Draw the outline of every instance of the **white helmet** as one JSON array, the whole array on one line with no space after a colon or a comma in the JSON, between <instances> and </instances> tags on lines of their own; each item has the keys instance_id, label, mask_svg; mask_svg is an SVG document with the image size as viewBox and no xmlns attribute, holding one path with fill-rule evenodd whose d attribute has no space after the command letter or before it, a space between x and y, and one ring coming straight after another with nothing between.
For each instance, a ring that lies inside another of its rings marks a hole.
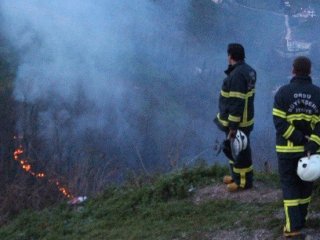
<instances>
[{"instance_id":1,"label":"white helmet","mask_svg":"<svg viewBox=\"0 0 320 240\"><path fill-rule=\"evenodd\" d=\"M242 131L238 130L237 130L235 138L232 138L231 141L231 150L233 158L235 160L241 151L246 149L247 147L248 141L247 137Z\"/></svg>"},{"instance_id":2,"label":"white helmet","mask_svg":"<svg viewBox=\"0 0 320 240\"><path fill-rule=\"evenodd\" d=\"M309 159L306 157L301 158L298 162L297 173L300 178L305 181L310 181L310 182L314 181L320 177L320 155L318 154L313 154L315 155L311 155Z\"/></svg>"}]
</instances>

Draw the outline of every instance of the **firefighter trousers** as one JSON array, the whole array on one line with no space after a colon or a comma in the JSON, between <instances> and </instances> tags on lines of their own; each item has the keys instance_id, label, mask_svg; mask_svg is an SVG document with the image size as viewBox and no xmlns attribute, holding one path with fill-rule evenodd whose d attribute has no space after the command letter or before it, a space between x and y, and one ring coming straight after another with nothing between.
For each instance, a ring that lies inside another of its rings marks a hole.
<instances>
[{"instance_id":1,"label":"firefighter trousers","mask_svg":"<svg viewBox=\"0 0 320 240\"><path fill-rule=\"evenodd\" d=\"M229 160L229 163L230 173L232 177L234 182L241 188L251 188L253 184L253 168L252 163L251 148L250 144L249 135L247 135L248 142L247 144L247 148L239 153L238 157L234 160L231 153L230 143L227 139L225 145L226 145L223 150L223 151Z\"/></svg>"},{"instance_id":2,"label":"firefighter trousers","mask_svg":"<svg viewBox=\"0 0 320 240\"><path fill-rule=\"evenodd\" d=\"M285 158L278 156L278 169L280 177L281 186L283 194L284 209L285 215L285 225L286 231L290 232L299 230L305 226L306 219L308 211L308 207L311 200L311 196L312 192L313 184L312 182L307 182L300 179L296 172L299 158Z\"/></svg>"}]
</instances>

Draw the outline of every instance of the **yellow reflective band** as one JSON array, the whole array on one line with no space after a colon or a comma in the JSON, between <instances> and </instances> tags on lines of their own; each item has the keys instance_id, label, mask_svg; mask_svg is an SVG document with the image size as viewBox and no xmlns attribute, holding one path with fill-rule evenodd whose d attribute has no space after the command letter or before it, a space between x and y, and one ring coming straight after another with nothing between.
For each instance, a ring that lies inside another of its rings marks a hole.
<instances>
[{"instance_id":1,"label":"yellow reflective band","mask_svg":"<svg viewBox=\"0 0 320 240\"><path fill-rule=\"evenodd\" d=\"M244 99L246 99L253 96L255 92L255 89L252 89L252 90L245 94L240 92L232 92L232 90L229 94L230 97L234 97Z\"/></svg>"},{"instance_id":2,"label":"yellow reflective band","mask_svg":"<svg viewBox=\"0 0 320 240\"><path fill-rule=\"evenodd\" d=\"M220 118L220 114L218 114L217 117L218 120L223 126L228 127L229 124L228 121L223 120Z\"/></svg>"},{"instance_id":3,"label":"yellow reflective band","mask_svg":"<svg viewBox=\"0 0 320 240\"><path fill-rule=\"evenodd\" d=\"M309 197L304 199L300 199L299 202L299 204L307 204L311 202L311 196Z\"/></svg>"},{"instance_id":4,"label":"yellow reflective band","mask_svg":"<svg viewBox=\"0 0 320 240\"><path fill-rule=\"evenodd\" d=\"M244 188L246 183L246 173L242 172L241 174L240 172L240 187Z\"/></svg>"},{"instance_id":5,"label":"yellow reflective band","mask_svg":"<svg viewBox=\"0 0 320 240\"><path fill-rule=\"evenodd\" d=\"M304 152L304 146L281 146L277 145L276 147L276 151L278 152L285 153L291 153Z\"/></svg>"},{"instance_id":6,"label":"yellow reflective band","mask_svg":"<svg viewBox=\"0 0 320 240\"><path fill-rule=\"evenodd\" d=\"M287 116L287 120L291 122L296 120L300 120L311 121L315 124L319 122L320 122L320 117L316 115L309 115L302 113L300 114L292 114Z\"/></svg>"},{"instance_id":7,"label":"yellow reflective band","mask_svg":"<svg viewBox=\"0 0 320 240\"><path fill-rule=\"evenodd\" d=\"M255 89L253 89L247 93L244 93L232 91L228 92L221 90L220 94L224 97L229 98L229 97L233 97L242 99L246 99L253 96L255 92Z\"/></svg>"},{"instance_id":8,"label":"yellow reflective band","mask_svg":"<svg viewBox=\"0 0 320 240\"><path fill-rule=\"evenodd\" d=\"M293 199L291 200L284 200L284 205L287 206L298 206L300 201L300 199Z\"/></svg>"},{"instance_id":9,"label":"yellow reflective band","mask_svg":"<svg viewBox=\"0 0 320 240\"><path fill-rule=\"evenodd\" d=\"M228 119L229 121L236 122L240 122L241 121L241 117L234 116L230 114L229 113Z\"/></svg>"},{"instance_id":10,"label":"yellow reflective band","mask_svg":"<svg viewBox=\"0 0 320 240\"><path fill-rule=\"evenodd\" d=\"M247 122L242 122L238 125L241 127L246 127L250 126L254 124L254 119L251 120Z\"/></svg>"},{"instance_id":11,"label":"yellow reflective band","mask_svg":"<svg viewBox=\"0 0 320 240\"><path fill-rule=\"evenodd\" d=\"M229 97L229 93L222 90L221 89L220 95L221 93L221 96L228 98Z\"/></svg>"},{"instance_id":12,"label":"yellow reflective band","mask_svg":"<svg viewBox=\"0 0 320 240\"><path fill-rule=\"evenodd\" d=\"M229 160L229 164L234 164L234 161L233 160Z\"/></svg>"},{"instance_id":13,"label":"yellow reflective band","mask_svg":"<svg viewBox=\"0 0 320 240\"><path fill-rule=\"evenodd\" d=\"M234 166L233 170L234 172L239 174L242 173L247 173L253 170L253 166L251 165L250 167L246 168L235 168Z\"/></svg>"},{"instance_id":14,"label":"yellow reflective band","mask_svg":"<svg viewBox=\"0 0 320 240\"><path fill-rule=\"evenodd\" d=\"M275 108L274 107L272 113L274 116L278 116L278 117L286 119L286 113L285 112Z\"/></svg>"},{"instance_id":15,"label":"yellow reflective band","mask_svg":"<svg viewBox=\"0 0 320 240\"><path fill-rule=\"evenodd\" d=\"M243 122L245 121L241 122L240 121L239 127L248 127L254 124L254 119L249 120L251 121ZM221 119L220 116L220 114L218 114L217 117L218 120L221 124L222 125L225 127L228 127L229 126L229 122Z\"/></svg>"},{"instance_id":16,"label":"yellow reflective band","mask_svg":"<svg viewBox=\"0 0 320 240\"><path fill-rule=\"evenodd\" d=\"M253 170L253 166L252 165L248 168L237 168L233 167L233 171L236 173L240 174L240 187L244 188L246 184L246 173L251 172Z\"/></svg>"},{"instance_id":17,"label":"yellow reflective band","mask_svg":"<svg viewBox=\"0 0 320 240\"><path fill-rule=\"evenodd\" d=\"M300 114L291 114L293 115L288 115L287 117L288 121L293 122L291 121L300 120L311 121L312 119L312 115Z\"/></svg>"},{"instance_id":18,"label":"yellow reflective band","mask_svg":"<svg viewBox=\"0 0 320 240\"><path fill-rule=\"evenodd\" d=\"M290 125L286 131L283 135L284 138L288 139L291 135L295 129L294 126Z\"/></svg>"},{"instance_id":19,"label":"yellow reflective band","mask_svg":"<svg viewBox=\"0 0 320 240\"><path fill-rule=\"evenodd\" d=\"M312 123L313 121L316 125L316 123L320 122L320 117L316 115L313 115L312 119Z\"/></svg>"},{"instance_id":20,"label":"yellow reflective band","mask_svg":"<svg viewBox=\"0 0 320 240\"><path fill-rule=\"evenodd\" d=\"M286 230L290 232L291 230L291 226L290 221L291 223L289 212L289 207L296 207L302 204L307 204L311 202L311 196L309 197L304 199L300 199L284 200L284 207L286 219L286 227L285 225Z\"/></svg>"},{"instance_id":21,"label":"yellow reflective band","mask_svg":"<svg viewBox=\"0 0 320 240\"><path fill-rule=\"evenodd\" d=\"M285 215L286 222L285 229L290 232L291 230L291 228L290 219L288 205L287 207L285 203L284 205Z\"/></svg>"},{"instance_id":22,"label":"yellow reflective band","mask_svg":"<svg viewBox=\"0 0 320 240\"><path fill-rule=\"evenodd\" d=\"M291 226L290 221L291 223L289 212L289 207L292 207L299 206L299 203L300 199L295 199L291 200L286 200L282 201L284 202L284 207L286 219L286 230L290 232L291 230Z\"/></svg>"},{"instance_id":23,"label":"yellow reflective band","mask_svg":"<svg viewBox=\"0 0 320 240\"><path fill-rule=\"evenodd\" d=\"M247 95L243 93L239 92L229 92L229 97L239 98L242 99L246 99L247 97Z\"/></svg>"},{"instance_id":24,"label":"yellow reflective band","mask_svg":"<svg viewBox=\"0 0 320 240\"><path fill-rule=\"evenodd\" d=\"M248 115L247 117L248 113L248 99L245 100L245 105L242 120L243 118L243 122L247 122L247 119Z\"/></svg>"},{"instance_id":25,"label":"yellow reflective band","mask_svg":"<svg viewBox=\"0 0 320 240\"><path fill-rule=\"evenodd\" d=\"M319 145L320 145L320 137L314 134L311 134L310 139L311 140L315 142Z\"/></svg>"}]
</instances>

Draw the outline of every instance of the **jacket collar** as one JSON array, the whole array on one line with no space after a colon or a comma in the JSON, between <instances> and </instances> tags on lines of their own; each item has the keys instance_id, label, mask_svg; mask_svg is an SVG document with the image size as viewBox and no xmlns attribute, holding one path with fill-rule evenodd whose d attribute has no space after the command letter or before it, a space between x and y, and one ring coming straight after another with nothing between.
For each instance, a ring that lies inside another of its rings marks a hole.
<instances>
[{"instance_id":1,"label":"jacket collar","mask_svg":"<svg viewBox=\"0 0 320 240\"><path fill-rule=\"evenodd\" d=\"M293 83L312 83L312 78L309 76L294 76L291 80L290 82Z\"/></svg>"},{"instance_id":2,"label":"jacket collar","mask_svg":"<svg viewBox=\"0 0 320 240\"><path fill-rule=\"evenodd\" d=\"M239 61L233 65L229 65L228 67L229 68L224 71L226 75L229 75L234 69L240 65L244 64L244 61Z\"/></svg>"}]
</instances>

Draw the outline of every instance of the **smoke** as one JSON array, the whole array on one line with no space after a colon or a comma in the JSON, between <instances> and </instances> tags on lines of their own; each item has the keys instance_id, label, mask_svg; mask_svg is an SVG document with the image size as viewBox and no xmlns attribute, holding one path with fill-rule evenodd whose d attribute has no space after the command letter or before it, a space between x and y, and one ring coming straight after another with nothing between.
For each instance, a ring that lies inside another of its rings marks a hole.
<instances>
[{"instance_id":1,"label":"smoke","mask_svg":"<svg viewBox=\"0 0 320 240\"><path fill-rule=\"evenodd\" d=\"M96 101L104 99L106 95L114 94L120 97L126 91L123 85L121 70L125 60L133 55L132 27L140 19L135 19L134 12L138 8L142 13L146 7L138 3L133 9L132 5L116 2L106 1L98 1L94 3L90 1L56 1L52 3L46 3L39 1L29 1L25 4L18 1L3 1L2 10L10 39L20 54L20 62L16 84L16 95L18 99L26 98L34 100L54 90L69 98L74 95L74 89L80 85L85 85L88 96Z\"/></svg>"},{"instance_id":2,"label":"smoke","mask_svg":"<svg viewBox=\"0 0 320 240\"><path fill-rule=\"evenodd\" d=\"M103 175L110 169L124 169L143 165L144 169L160 170L179 166L194 159L199 153L210 162L221 161L221 157L217 158L211 150L212 142L224 137L211 122L217 110L217 100L227 62L226 47L228 42L241 42L246 48L247 61L258 71L256 107L256 125L252 141L255 157L261 159L275 158L270 152L274 144L272 138L273 130L271 112L274 87L287 82L288 64L275 53L285 35L285 24L283 15L261 10L242 7L231 0L216 4L212 1L148 0L135 1L91 0L46 1L32 0L23 2L18 0L2 0L1 4L2 28L17 54L19 59L15 82L15 98L19 101L34 105L37 113L35 118L31 113L21 114L18 129L30 137L36 135L40 140L42 156L50 156L51 164L60 163L68 170L59 170L70 176L77 163L90 161L90 167ZM267 154L264 158L260 156L261 151Z\"/></svg>"},{"instance_id":3,"label":"smoke","mask_svg":"<svg viewBox=\"0 0 320 240\"><path fill-rule=\"evenodd\" d=\"M18 55L19 60L16 76L14 93L17 100L36 105L38 113L35 122L30 118L26 120L28 114L21 114L19 127L23 134L31 136L37 135L42 140L42 156L50 156L52 162L72 161L92 157L92 152L106 154L108 159L115 159L122 164L137 165L137 161L142 158L150 168L167 155L171 146L163 146L172 142L180 150L180 143L176 143L176 139L181 139L187 131L185 127L189 117L174 99L177 87L189 84L189 78L184 78L185 72L178 77L172 69L178 69L187 62L182 58L188 54L184 41L185 13L189 3L182 4L178 1L173 1L169 4L153 1L72 1L62 1L46 2L33 0L28 2L14 1L2 1L1 8L4 31ZM175 91L167 93L169 88ZM187 151L193 151L191 145ZM166 116L169 111L172 116Z\"/></svg>"}]
</instances>

